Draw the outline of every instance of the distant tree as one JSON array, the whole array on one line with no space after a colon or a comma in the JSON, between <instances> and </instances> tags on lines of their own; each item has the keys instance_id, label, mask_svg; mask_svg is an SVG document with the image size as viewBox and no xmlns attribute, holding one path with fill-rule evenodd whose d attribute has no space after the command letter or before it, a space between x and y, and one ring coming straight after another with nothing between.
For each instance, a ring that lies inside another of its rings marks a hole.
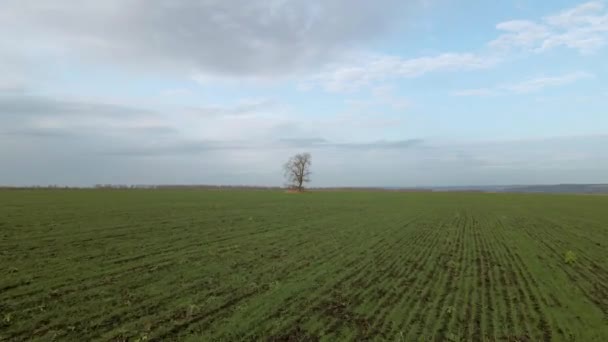
<instances>
[{"instance_id":1,"label":"distant tree","mask_svg":"<svg viewBox=\"0 0 608 342\"><path fill-rule=\"evenodd\" d=\"M310 182L311 169L311 157L310 153L302 153L292 156L284 165L284 172L287 182L287 186L294 189L298 191L303 191L304 187L304 183Z\"/></svg>"}]
</instances>

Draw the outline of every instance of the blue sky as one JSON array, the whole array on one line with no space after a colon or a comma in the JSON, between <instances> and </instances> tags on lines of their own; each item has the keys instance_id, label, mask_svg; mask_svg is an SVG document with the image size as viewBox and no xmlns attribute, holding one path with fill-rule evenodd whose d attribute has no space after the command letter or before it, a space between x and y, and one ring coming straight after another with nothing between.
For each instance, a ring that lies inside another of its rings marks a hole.
<instances>
[{"instance_id":1,"label":"blue sky","mask_svg":"<svg viewBox=\"0 0 608 342\"><path fill-rule=\"evenodd\" d=\"M608 3L604 1L468 1L438 0L354 2L345 0L183 1L140 0L74 1L5 0L0 16L3 27L0 39L0 184L20 185L43 184L91 185L96 183L155 184L181 183L282 185L281 165L291 154L308 150L313 156L313 186L422 186L607 182L608 168L608 82Z\"/></svg>"}]
</instances>

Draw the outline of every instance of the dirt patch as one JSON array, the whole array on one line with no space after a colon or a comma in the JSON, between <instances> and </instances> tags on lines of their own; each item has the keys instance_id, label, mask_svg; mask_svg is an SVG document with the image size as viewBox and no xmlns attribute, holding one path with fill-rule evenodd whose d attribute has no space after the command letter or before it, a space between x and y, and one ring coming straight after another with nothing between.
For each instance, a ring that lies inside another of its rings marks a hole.
<instances>
[{"instance_id":1,"label":"dirt patch","mask_svg":"<svg viewBox=\"0 0 608 342\"><path fill-rule=\"evenodd\" d=\"M292 329L284 333L274 336L269 337L268 340L270 342L304 342L304 341L308 342L312 342L319 341L319 337L309 334L308 332L298 325Z\"/></svg>"},{"instance_id":2,"label":"dirt patch","mask_svg":"<svg viewBox=\"0 0 608 342\"><path fill-rule=\"evenodd\" d=\"M287 189L289 190L285 190L285 193L290 194L301 194L305 193L305 191L301 191L292 189Z\"/></svg>"},{"instance_id":3,"label":"dirt patch","mask_svg":"<svg viewBox=\"0 0 608 342\"><path fill-rule=\"evenodd\" d=\"M321 313L327 317L332 317L338 320L333 325L328 328L328 332L333 333L337 332L341 326L349 326L357 331L357 340L366 340L372 337L376 337L387 338L384 334L372 325L371 321L366 317L360 314L354 312L349 308L350 304L345 298L335 294L331 299L321 302L314 310Z\"/></svg>"}]
</instances>

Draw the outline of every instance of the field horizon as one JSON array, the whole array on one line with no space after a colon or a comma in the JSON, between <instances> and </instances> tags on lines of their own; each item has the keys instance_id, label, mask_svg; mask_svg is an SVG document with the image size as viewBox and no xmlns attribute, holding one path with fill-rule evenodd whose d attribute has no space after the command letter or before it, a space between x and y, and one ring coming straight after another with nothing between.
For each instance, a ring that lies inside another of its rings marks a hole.
<instances>
[{"instance_id":1,"label":"field horizon","mask_svg":"<svg viewBox=\"0 0 608 342\"><path fill-rule=\"evenodd\" d=\"M608 194L608 184L604 183L556 183L554 184L521 184L499 185L476 185L454 186L344 186L306 187L306 191L360 191L413 192L468 192L503 193L530 193L583 194ZM202 184L99 184L87 186L52 185L0 185L0 190L70 189L76 190L107 189L163 190L280 190L289 190L288 186L245 185L225 184L216 185L200 183Z\"/></svg>"}]
</instances>

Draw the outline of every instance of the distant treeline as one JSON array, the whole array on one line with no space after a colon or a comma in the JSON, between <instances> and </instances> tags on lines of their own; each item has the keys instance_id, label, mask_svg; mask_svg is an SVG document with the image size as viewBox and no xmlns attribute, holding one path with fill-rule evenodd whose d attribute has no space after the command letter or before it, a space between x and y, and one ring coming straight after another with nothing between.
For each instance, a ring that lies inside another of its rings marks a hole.
<instances>
[{"instance_id":1,"label":"distant treeline","mask_svg":"<svg viewBox=\"0 0 608 342\"><path fill-rule=\"evenodd\" d=\"M199 190L288 190L284 187L272 186L227 185L165 185L161 184L157 185L141 184L128 185L122 184L97 184L91 187L89 186L61 186L57 185L39 186L0 186L0 189L10 189L14 190L21 189L25 190L30 189L114 189L118 190L135 189L150 189ZM314 187L306 189L309 191L375 191L398 192L431 192L435 190L428 188L397 188L375 187Z\"/></svg>"},{"instance_id":2,"label":"distant treeline","mask_svg":"<svg viewBox=\"0 0 608 342\"><path fill-rule=\"evenodd\" d=\"M62 186L58 185L36 186L0 186L0 190L27 190L38 189L42 190L61 189L114 189L118 190L135 189L190 189L213 190L232 189L255 190L281 190L281 187L261 186L233 185L159 185L137 184L132 185L118 184L97 184L93 186Z\"/></svg>"},{"instance_id":3,"label":"distant treeline","mask_svg":"<svg viewBox=\"0 0 608 342\"><path fill-rule=\"evenodd\" d=\"M523 186L519 185L507 186L436 187L416 188L382 187L313 187L305 189L309 191L319 192L326 191L370 191L393 192L472 192L495 193L564 193L587 194L608 194L608 184L559 184L557 185L535 185ZM254 190L277 191L288 190L285 187L271 186L229 185L198 185L194 184L172 185L156 184L158 185L140 184L129 185L119 184L99 184L92 186L63 186L59 185L37 186L0 186L0 190L30 190L37 189L41 190L64 189L113 189L117 190L136 189L199 190Z\"/></svg>"},{"instance_id":4,"label":"distant treeline","mask_svg":"<svg viewBox=\"0 0 608 342\"><path fill-rule=\"evenodd\" d=\"M64 189L86 189L86 188L90 189L92 187L78 187L64 186L54 185L40 186L36 185L32 186L14 186L0 185L0 190L31 190L38 189L43 190Z\"/></svg>"},{"instance_id":5,"label":"distant treeline","mask_svg":"<svg viewBox=\"0 0 608 342\"><path fill-rule=\"evenodd\" d=\"M397 188L375 187L319 187L317 188L312 188L306 189L312 191L373 191L394 192L432 192L435 190L428 188Z\"/></svg>"}]
</instances>

